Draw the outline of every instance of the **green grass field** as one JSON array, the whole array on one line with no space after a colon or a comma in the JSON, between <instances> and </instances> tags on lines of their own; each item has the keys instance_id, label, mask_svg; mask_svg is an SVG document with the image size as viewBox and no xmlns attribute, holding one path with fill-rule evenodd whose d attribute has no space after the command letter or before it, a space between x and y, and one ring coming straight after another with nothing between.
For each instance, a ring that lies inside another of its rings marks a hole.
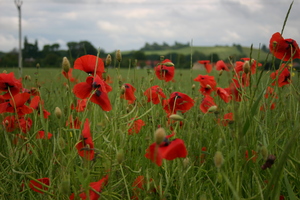
<instances>
[{"instance_id":1,"label":"green grass field","mask_svg":"<svg viewBox=\"0 0 300 200\"><path fill-rule=\"evenodd\" d=\"M89 195L89 184L108 175L108 181L99 194L102 199L218 199L279 199L281 195L288 199L299 199L300 172L299 147L299 86L297 82L297 74L291 77L291 84L280 87L273 87L279 98L265 98L266 88L271 85L270 72L259 70L251 76L251 84L247 87L242 88L242 102L231 101L227 104L214 93L212 95L218 108L215 112L203 113L199 107L204 97L199 91L199 82L193 81L199 74L206 75L206 71L175 70L175 82L165 82L156 78L153 70L128 70L108 69L106 73L112 77L112 91L108 94L112 107L111 111L105 112L96 104L88 102L87 107L82 113L71 109L71 104L76 103L77 97L72 93L75 83L69 82L61 73L62 69L23 69L23 75L30 75L31 80L23 80L23 88L37 88L44 103L43 107L52 114L45 120L38 111L25 115L33 120L30 130L24 134L17 128L9 133L3 125L1 129L0 158L1 164L0 199L68 199L72 192L78 197L84 192ZM195 102L193 108L181 115L184 119L181 127L179 121L169 125L167 115L160 104L156 105L149 103L144 95L145 90L154 85L159 85L167 96L176 91L189 95ZM158 166L144 156L149 145L155 141L154 133L159 126L165 128L167 136L172 133L171 126L176 133L175 137L183 140L188 152L187 158L177 158L173 160L164 160L162 166ZM94 144L95 158L91 161L80 157L75 146L80 141L84 120L89 119L91 132ZM136 88L135 94L136 100L134 104L130 104L124 99L119 99L122 92L121 86L128 82ZM228 87L234 72L224 72L220 77L214 69L210 75L214 76L218 87ZM31 189L28 182L46 177L51 181L43 187L42 194ZM133 118L142 119L145 124L138 134L129 135L128 130ZM82 123L79 129L70 128L66 123L70 116L77 117ZM226 126L221 124L224 114L231 112L234 114L234 120ZM261 169L271 154L277 158L271 168ZM74 69L73 74L80 82L84 82L87 74ZM36 135L42 130L53 135L51 139L37 139ZM139 188L134 182L138 176L144 176L143 186ZM259 110L264 103L268 106L276 102L276 109ZM14 113L1 113L0 118L2 122L6 116L14 116ZM55 107L60 107L61 117L55 114ZM17 137L20 133L25 138Z\"/></svg>"}]
</instances>

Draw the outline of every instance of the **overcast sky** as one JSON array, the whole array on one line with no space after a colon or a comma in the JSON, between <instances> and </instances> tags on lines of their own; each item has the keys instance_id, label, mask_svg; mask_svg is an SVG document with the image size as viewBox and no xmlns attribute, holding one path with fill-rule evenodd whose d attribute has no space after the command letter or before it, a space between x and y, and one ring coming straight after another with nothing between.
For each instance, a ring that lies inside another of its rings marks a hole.
<instances>
[{"instance_id":1,"label":"overcast sky","mask_svg":"<svg viewBox=\"0 0 300 200\"><path fill-rule=\"evenodd\" d=\"M207 46L241 44L243 46L250 46L259 47L259 43L269 45L269 40L272 34L281 31L285 16L292 0L23 0L22 9L22 35L27 37L29 42L33 43L37 38L40 50L47 44L59 43L62 50L67 48L66 43L72 41L78 42L85 40L89 41L97 48L103 49L107 52L111 52L117 49L124 50L139 50L146 42L151 43L155 42L161 44L165 42L171 45L176 41L182 43L193 41L193 46ZM0 51L9 51L18 46L18 12L13 0L0 0ZM300 46L300 0L295 0L283 34L284 38L294 38Z\"/></svg>"}]
</instances>

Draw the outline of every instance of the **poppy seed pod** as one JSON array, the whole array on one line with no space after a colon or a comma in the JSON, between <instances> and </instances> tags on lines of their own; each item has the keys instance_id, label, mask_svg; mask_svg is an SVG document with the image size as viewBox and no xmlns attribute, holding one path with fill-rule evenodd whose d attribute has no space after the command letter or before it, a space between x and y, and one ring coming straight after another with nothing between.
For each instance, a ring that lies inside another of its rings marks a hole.
<instances>
[{"instance_id":1,"label":"poppy seed pod","mask_svg":"<svg viewBox=\"0 0 300 200\"><path fill-rule=\"evenodd\" d=\"M108 66L111 64L112 59L110 54L108 54L105 61L105 65Z\"/></svg>"},{"instance_id":2,"label":"poppy seed pod","mask_svg":"<svg viewBox=\"0 0 300 200\"><path fill-rule=\"evenodd\" d=\"M250 71L250 66L249 61L245 61L243 65L243 70L245 74L248 74Z\"/></svg>"},{"instance_id":3,"label":"poppy seed pod","mask_svg":"<svg viewBox=\"0 0 300 200\"><path fill-rule=\"evenodd\" d=\"M158 145L162 143L164 140L166 136L166 133L164 128L158 128L155 132L154 137L155 135L155 141L157 145L158 143Z\"/></svg>"},{"instance_id":4,"label":"poppy seed pod","mask_svg":"<svg viewBox=\"0 0 300 200\"><path fill-rule=\"evenodd\" d=\"M70 69L70 63L67 57L63 57L62 66L64 72L68 73Z\"/></svg>"},{"instance_id":5,"label":"poppy seed pod","mask_svg":"<svg viewBox=\"0 0 300 200\"><path fill-rule=\"evenodd\" d=\"M120 164L124 161L124 153L123 149L122 149L118 151L116 155L116 159L119 165Z\"/></svg>"},{"instance_id":6,"label":"poppy seed pod","mask_svg":"<svg viewBox=\"0 0 300 200\"><path fill-rule=\"evenodd\" d=\"M217 106L214 105L214 106L209 107L208 112L216 112L217 110Z\"/></svg>"},{"instance_id":7,"label":"poppy seed pod","mask_svg":"<svg viewBox=\"0 0 300 200\"><path fill-rule=\"evenodd\" d=\"M181 115L175 114L173 114L168 117L172 120L179 121L183 121L184 119Z\"/></svg>"},{"instance_id":8,"label":"poppy seed pod","mask_svg":"<svg viewBox=\"0 0 300 200\"><path fill-rule=\"evenodd\" d=\"M62 114L62 112L60 108L58 107L56 107L54 112L56 117L59 119L61 118Z\"/></svg>"},{"instance_id":9,"label":"poppy seed pod","mask_svg":"<svg viewBox=\"0 0 300 200\"><path fill-rule=\"evenodd\" d=\"M217 168L220 169L220 168L223 164L224 163L224 159L221 151L217 151L214 156L214 163Z\"/></svg>"},{"instance_id":10,"label":"poppy seed pod","mask_svg":"<svg viewBox=\"0 0 300 200\"><path fill-rule=\"evenodd\" d=\"M119 62L121 62L122 58L121 52L122 51L118 50L116 52L116 60Z\"/></svg>"}]
</instances>

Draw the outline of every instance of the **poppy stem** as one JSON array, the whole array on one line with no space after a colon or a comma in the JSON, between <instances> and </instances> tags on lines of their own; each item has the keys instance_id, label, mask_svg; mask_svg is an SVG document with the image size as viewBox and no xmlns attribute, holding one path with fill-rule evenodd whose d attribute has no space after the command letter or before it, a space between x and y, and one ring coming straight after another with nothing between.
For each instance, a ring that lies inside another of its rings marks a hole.
<instances>
[{"instance_id":1,"label":"poppy stem","mask_svg":"<svg viewBox=\"0 0 300 200\"><path fill-rule=\"evenodd\" d=\"M122 164L119 164L121 172L124 182L127 194L128 200L132 199L130 197L130 193L129 192L127 183L125 177L123 170Z\"/></svg>"}]
</instances>

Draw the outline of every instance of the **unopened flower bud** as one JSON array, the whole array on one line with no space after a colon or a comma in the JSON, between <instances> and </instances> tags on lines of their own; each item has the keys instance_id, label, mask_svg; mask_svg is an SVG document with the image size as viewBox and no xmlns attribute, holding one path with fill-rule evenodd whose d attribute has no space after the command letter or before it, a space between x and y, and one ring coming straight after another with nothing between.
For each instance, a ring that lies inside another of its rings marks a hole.
<instances>
[{"instance_id":1,"label":"unopened flower bud","mask_svg":"<svg viewBox=\"0 0 300 200\"><path fill-rule=\"evenodd\" d=\"M174 63L170 62L167 62L165 63L162 64L168 67L173 66L174 66Z\"/></svg>"},{"instance_id":2,"label":"unopened flower bud","mask_svg":"<svg viewBox=\"0 0 300 200\"><path fill-rule=\"evenodd\" d=\"M250 71L250 66L249 61L245 61L243 65L243 70L245 74L248 74Z\"/></svg>"},{"instance_id":3,"label":"unopened flower bud","mask_svg":"<svg viewBox=\"0 0 300 200\"><path fill-rule=\"evenodd\" d=\"M166 133L164 128L158 128L155 132L155 141L157 145L158 143L158 145L162 143L164 140L166 136Z\"/></svg>"},{"instance_id":4,"label":"unopened flower bud","mask_svg":"<svg viewBox=\"0 0 300 200\"><path fill-rule=\"evenodd\" d=\"M261 153L263 157L264 160L266 161L268 157L268 151L267 147L263 145L261 148Z\"/></svg>"},{"instance_id":5,"label":"unopened flower bud","mask_svg":"<svg viewBox=\"0 0 300 200\"><path fill-rule=\"evenodd\" d=\"M40 68L40 64L38 62L36 65L36 68Z\"/></svg>"},{"instance_id":6,"label":"unopened flower bud","mask_svg":"<svg viewBox=\"0 0 300 200\"><path fill-rule=\"evenodd\" d=\"M212 88L208 83L206 86L207 89L212 89Z\"/></svg>"},{"instance_id":7,"label":"unopened flower bud","mask_svg":"<svg viewBox=\"0 0 300 200\"><path fill-rule=\"evenodd\" d=\"M190 163L190 160L187 156L185 159L184 157L183 164L184 168L187 168L188 167Z\"/></svg>"},{"instance_id":8,"label":"unopened flower bud","mask_svg":"<svg viewBox=\"0 0 300 200\"><path fill-rule=\"evenodd\" d=\"M217 110L217 106L213 105L215 106L211 106L208 110L208 112L216 112Z\"/></svg>"},{"instance_id":9,"label":"unopened flower bud","mask_svg":"<svg viewBox=\"0 0 300 200\"><path fill-rule=\"evenodd\" d=\"M31 81L31 76L30 75L26 75L25 78L25 80Z\"/></svg>"},{"instance_id":10,"label":"unopened flower bud","mask_svg":"<svg viewBox=\"0 0 300 200\"><path fill-rule=\"evenodd\" d=\"M220 169L221 166L223 165L224 159L221 151L217 151L214 156L214 163L217 168Z\"/></svg>"},{"instance_id":11,"label":"unopened flower bud","mask_svg":"<svg viewBox=\"0 0 300 200\"><path fill-rule=\"evenodd\" d=\"M67 57L63 57L62 66L64 72L68 73L70 69L70 63Z\"/></svg>"},{"instance_id":12,"label":"unopened flower bud","mask_svg":"<svg viewBox=\"0 0 300 200\"><path fill-rule=\"evenodd\" d=\"M120 164L124 161L124 153L123 149L122 149L118 151L116 155L116 159L119 165Z\"/></svg>"},{"instance_id":13,"label":"unopened flower bud","mask_svg":"<svg viewBox=\"0 0 300 200\"><path fill-rule=\"evenodd\" d=\"M126 90L126 89L125 85L122 85L121 88L121 94L124 94Z\"/></svg>"},{"instance_id":14,"label":"unopened flower bud","mask_svg":"<svg viewBox=\"0 0 300 200\"><path fill-rule=\"evenodd\" d=\"M59 119L61 118L62 114L62 112L60 108L58 107L56 107L54 112L56 117Z\"/></svg>"},{"instance_id":15,"label":"unopened flower bud","mask_svg":"<svg viewBox=\"0 0 300 200\"><path fill-rule=\"evenodd\" d=\"M160 56L160 61L164 61L164 56Z\"/></svg>"},{"instance_id":16,"label":"unopened flower bud","mask_svg":"<svg viewBox=\"0 0 300 200\"><path fill-rule=\"evenodd\" d=\"M220 70L219 72L219 76L221 76L223 72L223 70Z\"/></svg>"},{"instance_id":17,"label":"unopened flower bud","mask_svg":"<svg viewBox=\"0 0 300 200\"><path fill-rule=\"evenodd\" d=\"M195 85L194 83L192 86L192 90L194 90L196 86Z\"/></svg>"},{"instance_id":18,"label":"unopened flower bud","mask_svg":"<svg viewBox=\"0 0 300 200\"><path fill-rule=\"evenodd\" d=\"M172 120L180 121L183 121L184 119L181 115L175 114L173 114L168 117Z\"/></svg>"},{"instance_id":19,"label":"unopened flower bud","mask_svg":"<svg viewBox=\"0 0 300 200\"><path fill-rule=\"evenodd\" d=\"M116 60L119 62L121 62L122 58L121 52L122 51L118 50L116 52Z\"/></svg>"},{"instance_id":20,"label":"unopened flower bud","mask_svg":"<svg viewBox=\"0 0 300 200\"><path fill-rule=\"evenodd\" d=\"M111 63L112 59L110 54L108 54L105 61L106 66L109 66Z\"/></svg>"},{"instance_id":21,"label":"unopened flower bud","mask_svg":"<svg viewBox=\"0 0 300 200\"><path fill-rule=\"evenodd\" d=\"M5 70L3 70L3 73L7 73L7 71Z\"/></svg>"}]
</instances>

